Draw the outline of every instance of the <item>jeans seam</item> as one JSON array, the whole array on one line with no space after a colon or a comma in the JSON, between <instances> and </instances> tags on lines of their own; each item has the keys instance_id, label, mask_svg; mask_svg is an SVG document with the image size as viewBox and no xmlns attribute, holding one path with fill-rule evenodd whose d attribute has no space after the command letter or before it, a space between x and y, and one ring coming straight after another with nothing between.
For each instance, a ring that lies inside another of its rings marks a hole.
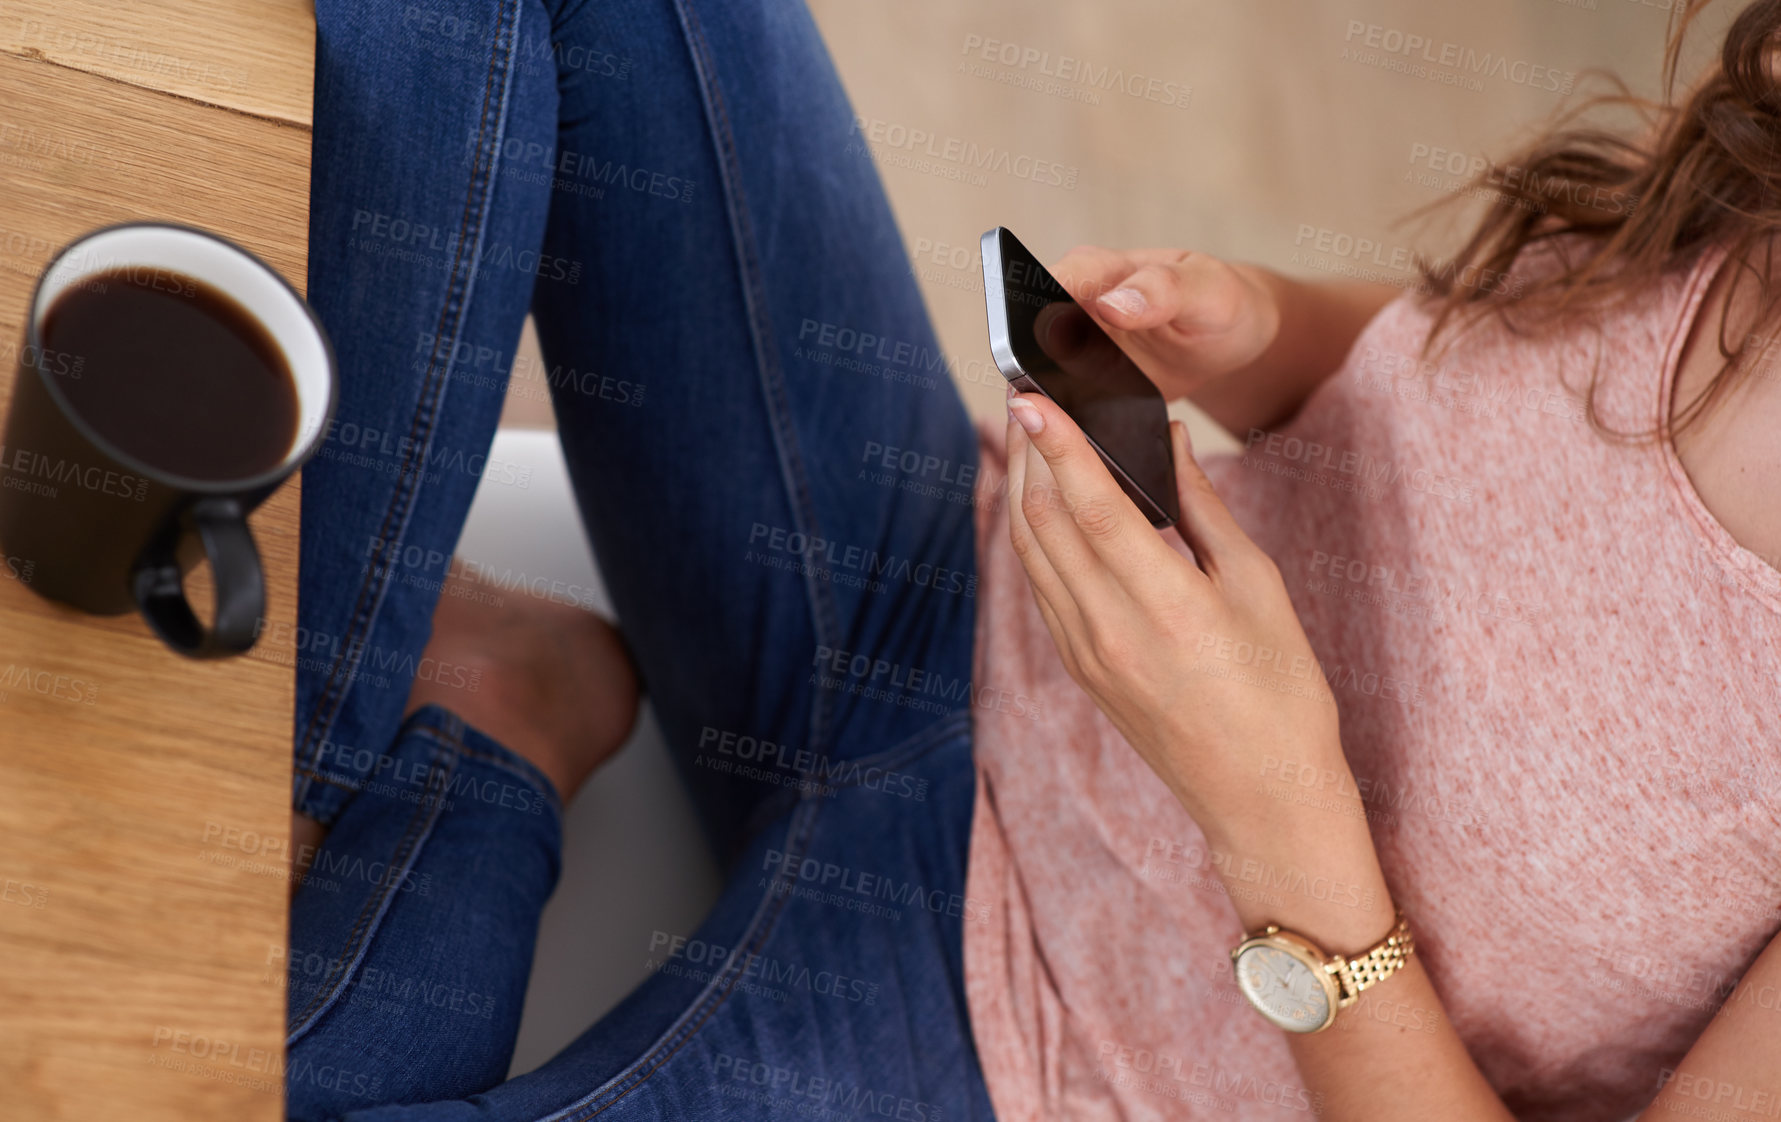
<instances>
[{"instance_id":1,"label":"jeans seam","mask_svg":"<svg viewBox=\"0 0 1781 1122\"><path fill-rule=\"evenodd\" d=\"M522 757L517 762L504 759L468 745L463 738L463 723L453 714L454 726L446 730L424 725L413 729L413 734L428 740L457 756L477 761L499 770L536 789L542 798L553 807L560 821L563 809L560 797L549 779L534 765Z\"/></svg>"},{"instance_id":2,"label":"jeans seam","mask_svg":"<svg viewBox=\"0 0 1781 1122\"><path fill-rule=\"evenodd\" d=\"M414 463L423 439L428 444L437 423L449 359L442 365L437 340L446 338L445 325L454 325L449 337L455 342L467 299L469 283L475 267L474 256L466 270L463 260L472 225L486 220L487 202L499 153L498 144L490 145L491 119L497 137L506 111L506 93L510 86L513 45L518 33L519 0L501 0L478 132L478 153L465 203L448 288L421 394L410 422L410 443L405 447L402 468L380 529L381 555L389 555L392 524L404 525L423 476ZM393 567L373 558L357 595L345 638L295 749L300 771L314 767L316 754L334 725L353 675L347 664L356 664ZM500 102L491 113L491 102Z\"/></svg>"},{"instance_id":3,"label":"jeans seam","mask_svg":"<svg viewBox=\"0 0 1781 1122\"><path fill-rule=\"evenodd\" d=\"M971 710L957 709L924 727L897 744L854 760L843 761L855 772L874 767L887 770L916 761L960 732L969 733L971 725ZM825 779L821 783L833 792L866 788L857 780L838 783ZM819 787L806 790L800 797L804 800L822 800L827 796Z\"/></svg>"},{"instance_id":4,"label":"jeans seam","mask_svg":"<svg viewBox=\"0 0 1781 1122\"><path fill-rule=\"evenodd\" d=\"M744 975L746 964L759 954L790 896L789 887L794 879L789 871L804 853L814 831L819 805L812 803L797 808L788 826L784 852L787 858L764 891L765 896L738 942L739 953L733 954L721 972L709 982L703 995L683 1012L647 1052L583 1098L543 1116L537 1122L586 1122L624 1099L659 1071L698 1033L734 991Z\"/></svg>"},{"instance_id":5,"label":"jeans seam","mask_svg":"<svg viewBox=\"0 0 1781 1122\"><path fill-rule=\"evenodd\" d=\"M351 792L356 792L360 789L359 785L338 778L319 771L305 765L298 765L294 767L295 774L307 780L324 784L342 789Z\"/></svg>"},{"instance_id":6,"label":"jeans seam","mask_svg":"<svg viewBox=\"0 0 1781 1122\"><path fill-rule=\"evenodd\" d=\"M740 162L725 103L718 87L708 44L688 0L673 0L701 97L732 232L763 397L766 405L782 475L800 532L815 534L819 528L807 472L790 419L791 413L771 317L765 312L766 290L759 273L755 242L741 183ZM808 571L802 574L818 645L834 647L839 630L839 611L830 586ZM827 754L834 699L819 690L811 700L809 743L817 753Z\"/></svg>"},{"instance_id":7,"label":"jeans seam","mask_svg":"<svg viewBox=\"0 0 1781 1122\"><path fill-rule=\"evenodd\" d=\"M367 900L348 935L343 952L334 961L340 964L338 975L331 983L324 982L299 1014L291 1018L286 1041L287 1050L334 1004L356 967L365 945L373 933L401 879L392 875ZM443 801L437 791L455 770L456 760L450 753L434 750L431 755L426 796L419 800L387 865L390 870L403 869L405 875L422 840L430 831L442 809Z\"/></svg>"},{"instance_id":8,"label":"jeans seam","mask_svg":"<svg viewBox=\"0 0 1781 1122\"><path fill-rule=\"evenodd\" d=\"M971 730L971 710L955 709L894 745L855 759L839 761L839 765L857 773L873 768L894 770L911 765L947 742L950 738L962 734L968 736ZM754 825L745 831L745 837L752 838L756 833L805 801L823 802L842 792L867 789L862 778L839 782L825 777L794 789L780 786L766 795L746 820Z\"/></svg>"}]
</instances>

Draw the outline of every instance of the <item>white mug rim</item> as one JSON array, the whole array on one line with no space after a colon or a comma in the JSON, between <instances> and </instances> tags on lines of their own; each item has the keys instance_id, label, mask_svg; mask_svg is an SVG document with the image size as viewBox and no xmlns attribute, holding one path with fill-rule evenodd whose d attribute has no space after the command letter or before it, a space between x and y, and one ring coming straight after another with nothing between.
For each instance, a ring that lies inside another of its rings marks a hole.
<instances>
[{"instance_id":1,"label":"white mug rim","mask_svg":"<svg viewBox=\"0 0 1781 1122\"><path fill-rule=\"evenodd\" d=\"M302 376L298 359L268 319L263 303L215 285L270 335L291 368L299 399L299 423L289 451L273 467L249 476L222 480L193 478L160 468L124 450L97 431L68 399L53 375L40 364L20 363L20 369L33 369L62 416L101 453L140 475L180 491L202 494L237 495L276 485L297 472L316 451L327 433L339 395L337 364L331 341L312 308L285 278L255 254L230 239L204 229L173 222L141 221L115 224L90 230L62 247L40 270L32 292L25 338L35 354L45 353L40 328L53 296L59 296L80 279L111 269L132 265L151 265L188 277L192 272L173 263L157 264L150 260L98 263L95 267L79 269L51 292L45 285L74 251L96 240L132 231L157 231L216 244L254 271L276 282L275 299L288 299L315 336L321 364L319 391L326 395L318 409L313 407L314 388L309 393L313 424L302 425L306 384L317 385L317 378Z\"/></svg>"}]
</instances>

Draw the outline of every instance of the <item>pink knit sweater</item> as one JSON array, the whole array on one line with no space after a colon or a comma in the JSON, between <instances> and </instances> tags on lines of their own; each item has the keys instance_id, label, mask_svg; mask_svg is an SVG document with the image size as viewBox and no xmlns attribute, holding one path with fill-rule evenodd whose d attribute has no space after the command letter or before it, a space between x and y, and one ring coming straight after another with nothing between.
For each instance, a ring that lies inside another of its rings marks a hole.
<instances>
[{"instance_id":1,"label":"pink knit sweater","mask_svg":"<svg viewBox=\"0 0 1781 1122\"><path fill-rule=\"evenodd\" d=\"M1752 1001L1781 1012L1781 994L1732 987L1781 923L1781 575L1736 543L1701 503L1668 443L1613 443L1590 428L1577 393L1599 358L1598 408L1610 428L1647 430L1667 406L1680 347L1719 254L1711 253L1594 332L1543 343L1479 328L1431 366L1416 358L1429 318L1407 297L1384 309L1294 421L1276 433L1250 433L1243 454L1208 458L1204 466L1241 525L1277 561L1340 707L1342 737L1394 898L1414 921L1420 954L1454 1026L1490 1081L1520 1119L1616 1122L1638 1111L1724 1001ZM1044 702L1038 720L1022 705L974 714L979 781L966 890L992 921L966 925L967 992L981 1060L999 1119L1275 1119L1313 1114L1322 1104L1301 1082L1284 1040L1237 995L1227 955L1241 931L1199 829L1063 670L1006 536L1005 514L981 504L977 682ZM1256 778L1276 797L1316 803L1321 778L1279 759ZM1371 1013L1411 1031L1433 1031L1435 1013L1375 1001ZM985 494L996 493L1005 461L1001 425L985 426ZM1265 872L1238 891L1277 893Z\"/></svg>"}]
</instances>

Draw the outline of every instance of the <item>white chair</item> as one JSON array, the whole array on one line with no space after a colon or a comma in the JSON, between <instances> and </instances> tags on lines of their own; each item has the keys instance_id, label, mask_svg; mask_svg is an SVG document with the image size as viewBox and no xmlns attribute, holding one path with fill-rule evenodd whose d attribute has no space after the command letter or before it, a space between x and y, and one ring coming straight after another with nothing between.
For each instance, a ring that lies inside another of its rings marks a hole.
<instances>
[{"instance_id":1,"label":"white chair","mask_svg":"<svg viewBox=\"0 0 1781 1122\"><path fill-rule=\"evenodd\" d=\"M610 1009L643 979L654 932L691 935L715 901L721 883L690 804L674 772L654 716L646 704L632 739L590 780L566 811L562 877L544 913L511 1075L532 1071ZM532 468L526 487L484 481L477 491L457 555L499 572L507 569L598 589L600 612L612 613L580 524L556 432L550 430L501 429L494 442L491 459Z\"/></svg>"}]
</instances>

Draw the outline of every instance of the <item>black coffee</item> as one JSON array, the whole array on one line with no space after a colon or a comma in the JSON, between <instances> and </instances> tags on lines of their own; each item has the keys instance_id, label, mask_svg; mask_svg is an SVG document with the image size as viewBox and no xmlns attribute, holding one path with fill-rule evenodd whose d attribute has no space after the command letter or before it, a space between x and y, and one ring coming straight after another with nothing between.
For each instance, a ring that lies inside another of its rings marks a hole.
<instances>
[{"instance_id":1,"label":"black coffee","mask_svg":"<svg viewBox=\"0 0 1781 1122\"><path fill-rule=\"evenodd\" d=\"M298 418L298 393L288 362L267 330L232 298L201 281L161 269L136 268L96 274L67 289L49 308L41 329L44 350L68 359L53 373L73 412L116 447L160 471L206 481L242 480L278 466L292 449Z\"/></svg>"}]
</instances>

